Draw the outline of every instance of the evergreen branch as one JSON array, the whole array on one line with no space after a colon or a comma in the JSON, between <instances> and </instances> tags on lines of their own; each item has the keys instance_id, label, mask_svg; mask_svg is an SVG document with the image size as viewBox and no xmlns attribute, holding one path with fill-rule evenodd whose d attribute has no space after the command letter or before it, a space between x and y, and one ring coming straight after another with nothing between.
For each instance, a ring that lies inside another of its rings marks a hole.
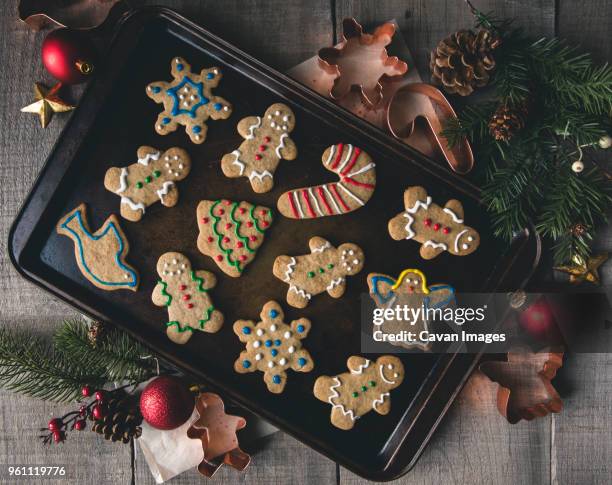
<instances>
[{"instance_id":1,"label":"evergreen branch","mask_svg":"<svg viewBox=\"0 0 612 485\"><path fill-rule=\"evenodd\" d=\"M554 265L561 265L573 260L575 256L577 256L585 261L590 257L591 252L590 245L593 239L592 233L588 230L583 234L574 234L570 229L561 237L556 240L553 249Z\"/></svg>"},{"instance_id":2,"label":"evergreen branch","mask_svg":"<svg viewBox=\"0 0 612 485\"><path fill-rule=\"evenodd\" d=\"M148 379L154 375L154 366L151 360L145 358L150 352L125 332L115 329L109 330L94 348L89 341L88 332L88 325L81 321L65 321L55 334L54 339L55 346L61 349L67 358L85 368L96 369L96 372L104 376L107 381L128 381L132 383L138 383Z\"/></svg>"},{"instance_id":3,"label":"evergreen branch","mask_svg":"<svg viewBox=\"0 0 612 485\"><path fill-rule=\"evenodd\" d=\"M10 331L4 328L0 330L0 387L26 395L52 401L63 402L73 400L81 395L81 390L84 385L101 386L105 381L104 377L88 368L83 367L55 351L42 339L25 333Z\"/></svg>"}]
</instances>

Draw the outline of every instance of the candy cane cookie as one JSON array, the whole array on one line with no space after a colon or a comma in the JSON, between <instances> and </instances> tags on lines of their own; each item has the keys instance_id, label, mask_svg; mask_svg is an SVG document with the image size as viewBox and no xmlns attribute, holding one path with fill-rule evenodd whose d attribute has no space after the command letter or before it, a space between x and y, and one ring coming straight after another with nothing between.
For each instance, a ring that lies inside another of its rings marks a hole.
<instances>
[{"instance_id":1,"label":"candy cane cookie","mask_svg":"<svg viewBox=\"0 0 612 485\"><path fill-rule=\"evenodd\" d=\"M287 191L280 196L277 205L280 212L286 217L296 219L306 219L345 214L353 211L365 205L371 197L374 191L376 183L375 165L369 155L364 151L350 144L340 143L329 147L323 152L322 161L324 167L338 175L338 181L311 187L306 187Z\"/></svg>"}]
</instances>

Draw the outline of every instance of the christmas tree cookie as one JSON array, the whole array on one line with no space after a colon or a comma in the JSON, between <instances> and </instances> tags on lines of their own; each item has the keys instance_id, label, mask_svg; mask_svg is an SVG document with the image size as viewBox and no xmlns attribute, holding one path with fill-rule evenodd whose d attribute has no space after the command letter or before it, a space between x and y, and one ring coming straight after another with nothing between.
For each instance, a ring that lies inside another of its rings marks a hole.
<instances>
[{"instance_id":1,"label":"christmas tree cookie","mask_svg":"<svg viewBox=\"0 0 612 485\"><path fill-rule=\"evenodd\" d=\"M206 122L210 117L214 120L227 119L232 113L232 105L221 97L213 96L212 89L217 87L222 77L220 69L216 67L204 69L198 74L192 73L190 65L181 57L176 57L171 62L171 72L173 80L169 82L159 81L151 83L146 87L146 94L157 103L163 104L164 108L159 115L155 124L155 129L158 134L165 135L175 131L179 124L184 126L187 133L193 143L200 144L205 141L207 132Z\"/></svg>"},{"instance_id":2,"label":"christmas tree cookie","mask_svg":"<svg viewBox=\"0 0 612 485\"><path fill-rule=\"evenodd\" d=\"M246 344L246 350L242 351L234 366L235 371L242 374L253 372L257 370L264 372L264 380L270 392L281 393L284 389L287 379L286 370L291 369L298 372L309 372L315 367L309 352L302 348L302 340L307 336L311 326L311 322L305 318L292 321L290 325L285 323L283 310L277 302L271 301L265 304L260 314L261 321L256 324L252 321L239 320L234 323L234 331L241 341Z\"/></svg>"},{"instance_id":3,"label":"christmas tree cookie","mask_svg":"<svg viewBox=\"0 0 612 485\"><path fill-rule=\"evenodd\" d=\"M292 307L303 308L307 306L313 296L326 291L331 297L338 298L344 294L346 286L346 276L360 273L364 263L364 254L360 247L351 243L345 243L336 248L328 241L320 237L312 237L309 242L310 254L292 257L284 255L276 258L273 268L273 274L289 285L287 296L287 301Z\"/></svg>"},{"instance_id":4,"label":"christmas tree cookie","mask_svg":"<svg viewBox=\"0 0 612 485\"><path fill-rule=\"evenodd\" d=\"M331 421L334 426L344 430L349 430L353 428L355 421L365 414L372 410L382 415L388 414L391 408L390 391L400 385L404 378L404 367L398 357L386 355L378 358L375 362L359 356L350 356L346 364L349 371L335 376L321 376L315 381L314 390L315 397L332 405Z\"/></svg>"},{"instance_id":5,"label":"christmas tree cookie","mask_svg":"<svg viewBox=\"0 0 612 485\"><path fill-rule=\"evenodd\" d=\"M177 344L184 344L190 339L194 330L215 333L221 328L224 319L223 314L214 307L208 291L216 285L216 278L213 273L202 270L193 270L189 259L181 253L175 252L167 252L160 257L157 264L157 271L160 278L152 294L152 301L156 306L167 306L169 318L166 331L169 338Z\"/></svg>"},{"instance_id":6,"label":"christmas tree cookie","mask_svg":"<svg viewBox=\"0 0 612 485\"><path fill-rule=\"evenodd\" d=\"M210 256L225 273L233 277L240 277L246 266L255 258L256 254L264 239L264 233L270 226L272 222L272 212L268 207L256 206L247 202L235 202L224 199L215 201L207 200L201 201L197 208L197 220L199 229L198 248L205 255Z\"/></svg>"}]
</instances>

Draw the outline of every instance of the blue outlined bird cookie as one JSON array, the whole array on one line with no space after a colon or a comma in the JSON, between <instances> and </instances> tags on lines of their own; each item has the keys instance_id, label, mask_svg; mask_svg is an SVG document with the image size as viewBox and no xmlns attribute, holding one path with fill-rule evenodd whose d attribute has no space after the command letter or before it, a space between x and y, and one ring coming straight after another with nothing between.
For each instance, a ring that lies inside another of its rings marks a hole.
<instances>
[{"instance_id":1,"label":"blue outlined bird cookie","mask_svg":"<svg viewBox=\"0 0 612 485\"><path fill-rule=\"evenodd\" d=\"M165 135L175 131L179 125L184 125L187 134L193 143L200 144L205 141L207 132L206 122L210 117L214 120L226 119L232 114L232 106L226 99L212 95L212 89L217 87L222 77L220 69L216 67L204 69L198 74L192 72L189 64L182 57L175 57L171 62L171 72L173 80L169 82L159 81L150 83L146 88L146 94L156 102L163 105L164 109L159 115L155 124L155 129L158 134Z\"/></svg>"},{"instance_id":2,"label":"blue outlined bird cookie","mask_svg":"<svg viewBox=\"0 0 612 485\"><path fill-rule=\"evenodd\" d=\"M86 204L82 203L66 215L60 219L56 227L58 234L64 235L73 239L76 260L81 272L92 284L101 289L108 291L122 289L137 290L139 282L138 272L125 261L129 251L129 243L119 224L118 218L114 214L108 217L104 223L95 233L91 232L87 219Z\"/></svg>"}]
</instances>

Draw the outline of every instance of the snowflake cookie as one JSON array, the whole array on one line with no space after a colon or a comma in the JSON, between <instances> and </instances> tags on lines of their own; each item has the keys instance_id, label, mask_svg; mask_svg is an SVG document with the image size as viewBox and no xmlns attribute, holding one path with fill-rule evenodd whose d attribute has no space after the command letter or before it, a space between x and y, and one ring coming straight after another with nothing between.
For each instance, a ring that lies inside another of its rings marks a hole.
<instances>
[{"instance_id":1,"label":"snowflake cookie","mask_svg":"<svg viewBox=\"0 0 612 485\"><path fill-rule=\"evenodd\" d=\"M146 94L156 102L163 105L164 109L159 115L155 124L155 131L161 135L165 135L176 130L179 124L185 126L186 132L193 143L200 144L206 139L207 129L206 121L209 117L215 120L228 118L232 112L232 105L221 97L213 96L211 90L217 87L222 77L220 69L216 67L204 69L198 74L192 73L190 65L181 57L176 57L171 62L171 73L174 79L169 82L159 81L151 83L146 87Z\"/></svg>"},{"instance_id":2,"label":"snowflake cookie","mask_svg":"<svg viewBox=\"0 0 612 485\"><path fill-rule=\"evenodd\" d=\"M278 302L272 301L265 304L260 314L261 321L256 324L252 321L239 320L234 323L234 331L242 342L246 344L246 349L235 362L234 369L240 374L258 371L264 372L264 380L270 392L281 393L286 385L287 376L285 371L290 368L298 372L309 372L315 367L309 352L302 348L301 340L307 336L311 326L310 320L303 318L292 321L290 325L284 323L284 313Z\"/></svg>"},{"instance_id":3,"label":"snowflake cookie","mask_svg":"<svg viewBox=\"0 0 612 485\"><path fill-rule=\"evenodd\" d=\"M315 381L314 390L315 397L332 405L331 421L334 426L344 430L349 430L353 428L355 421L365 414L372 410L382 415L388 414L391 408L390 391L400 385L404 378L404 367L398 357L386 355L380 357L374 362L359 356L350 356L347 362L347 367L350 372L346 372L333 377L329 376L321 376Z\"/></svg>"},{"instance_id":4,"label":"snowflake cookie","mask_svg":"<svg viewBox=\"0 0 612 485\"><path fill-rule=\"evenodd\" d=\"M184 344L190 339L194 330L199 330L210 333L216 333L221 327L224 320L223 314L214 307L208 291L216 285L216 278L213 273L202 270L193 270L188 258L179 252L167 252L160 257L157 264L157 271L160 279L154 289L152 296L153 303L157 306L166 306L168 310L169 320L166 324L166 332L170 340L178 344Z\"/></svg>"},{"instance_id":5,"label":"snowflake cookie","mask_svg":"<svg viewBox=\"0 0 612 485\"><path fill-rule=\"evenodd\" d=\"M364 263L364 254L360 247L352 243L345 243L336 248L328 241L318 236L310 239L309 246L311 253L294 257L283 255L276 258L273 267L273 274L284 282L288 283L287 301L292 307L303 308L307 306L313 296L327 291L330 296L338 298L344 294L346 287L346 276L354 275L360 272Z\"/></svg>"}]
</instances>

